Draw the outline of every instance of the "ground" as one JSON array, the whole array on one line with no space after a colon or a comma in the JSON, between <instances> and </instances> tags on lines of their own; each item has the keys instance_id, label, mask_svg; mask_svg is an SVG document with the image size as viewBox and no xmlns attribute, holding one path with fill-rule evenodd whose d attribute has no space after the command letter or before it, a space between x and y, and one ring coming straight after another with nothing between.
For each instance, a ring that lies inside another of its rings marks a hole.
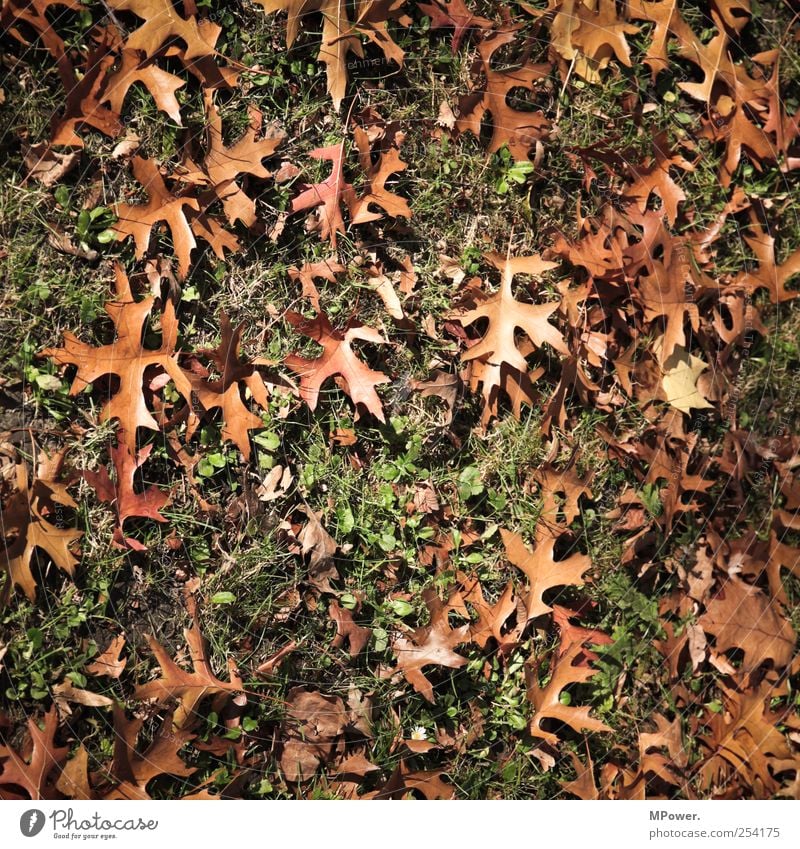
<instances>
[{"instance_id":1,"label":"ground","mask_svg":"<svg viewBox=\"0 0 800 849\"><path fill-rule=\"evenodd\" d=\"M81 83L101 25L135 33L142 22L121 3L46 3L49 24L19 23L17 0L3 4L2 149L0 200L0 477L7 576L22 535L17 505L28 474L47 490L24 504L58 529L73 529L74 575L40 544L32 556L32 592L8 579L0 614L0 798L224 795L251 798L336 798L366 795L477 798L734 798L798 794L796 637L800 615L796 468L800 406L796 385L800 321L793 275L800 238L796 150L800 47L789 8L778 3L677 4L706 51L728 33L715 73L690 57L673 22L665 69L646 61L660 25L602 0L603 30L623 39L631 59L582 39L572 60L554 34L570 14L559 5L469 2L474 22L455 46L452 26L433 26L446 4L394 3L387 30L404 56L402 69L380 51L380 27L356 30L365 57L348 54L346 91L337 109L319 56L322 16L303 15L298 40L286 48L287 16L248 1L175 4L183 15L221 27L212 62L241 72L235 86L202 86L179 55L157 44L156 64L181 78L179 126L140 84L129 90L116 133L80 127L75 165L53 181L32 176L30 145L50 143L66 106L56 55L66 56ZM79 386L74 362L57 357L67 331L89 346L120 344L104 306L155 295L143 347L159 348L171 303L177 311L176 364L196 382L221 376L207 352L222 342L222 315L242 331L242 358L271 390L265 407L235 382L236 399L261 422L244 430L250 457L224 433L225 415L189 399L154 366L135 387L159 427L133 429L141 460L131 498L157 486L158 514L118 521L119 492L104 497L97 476L114 465L112 450L126 451L121 421L101 412L120 387L110 368ZM272 177L235 176L256 206L253 226L226 222L218 199L208 210L239 243L218 257L200 237L184 278L170 229L154 227L143 257L120 234L120 206L148 201L131 168L135 155L155 160L176 196L202 197L186 164L207 155L209 102L217 104L227 147L248 131L250 106L280 142L264 162ZM469 351L487 332L487 321L458 321L500 287L503 259L539 254L554 268L513 278L518 301L554 307L549 324L564 346L523 343L522 325L507 317L526 372L503 372L504 388L530 373L534 388L521 404L483 397L493 351L471 363ZM293 199L328 176L332 165L309 154L345 142L345 177L361 197L370 185L366 171L396 146L403 164L385 187L410 206L411 218L372 204L373 222L353 223L351 206L333 245L310 210L291 209ZM353 402L354 389L328 379L314 407L290 358L321 353L291 313L313 320L319 306L340 331L352 320L382 336L354 342L355 355L385 378L370 409ZM497 34L510 36L487 68L502 79L515 113L547 124L519 149L495 144L488 114L477 137L460 124L487 77L476 55ZM687 408L659 376L672 366L658 353L671 326L672 294L648 300L644 282L685 262L692 283L672 288L696 308L681 314L679 350L704 364ZM10 772L11 752L29 757L31 725L57 713L49 773L32 789ZM727 61L762 86L777 79L779 117L734 102ZM658 144L670 160L664 169L681 196L671 216L664 188L631 198L637 174L649 172ZM511 538L578 576L541 582L542 600L532 598L542 563L525 571L511 554ZM329 258L343 267L312 302L291 270ZM114 676L86 670L119 637L125 668ZM755 741L749 767L733 768L725 728ZM159 647L185 671L198 662L201 678L181 686L156 655ZM745 152L726 176L727 139L743 133ZM172 270L150 286L145 262L163 257ZM434 659L421 672L402 668L422 645ZM115 262L131 280L128 295L114 289ZM63 458L58 473L35 471L46 456ZM765 236L782 272L766 273ZM624 275L609 259L618 243L626 252ZM354 127L372 136L360 162ZM756 752L768 736L771 762L759 767ZM442 372L452 393L424 387ZM707 99L689 96L711 74ZM375 281L385 280L397 303L380 296ZM729 136L707 137L714 120ZM172 761L154 745L173 742ZM531 85L522 71L542 68Z\"/></svg>"}]
</instances>

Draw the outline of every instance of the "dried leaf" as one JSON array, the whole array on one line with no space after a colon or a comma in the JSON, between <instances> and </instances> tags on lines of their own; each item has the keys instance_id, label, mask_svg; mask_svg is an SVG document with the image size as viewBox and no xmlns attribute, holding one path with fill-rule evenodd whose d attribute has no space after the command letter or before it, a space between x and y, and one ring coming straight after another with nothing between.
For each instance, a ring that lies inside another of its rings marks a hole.
<instances>
[{"instance_id":1,"label":"dried leaf","mask_svg":"<svg viewBox=\"0 0 800 849\"><path fill-rule=\"evenodd\" d=\"M324 348L322 355L312 360L293 354L285 359L286 366L301 376L300 389L301 396L312 410L316 409L322 385L329 377L340 376L342 387L356 406L355 420L360 417L359 404L383 423L385 419L382 405L374 387L390 381L389 377L366 366L358 357L352 346L352 341L361 340L376 344L385 344L386 340L374 329L351 321L343 332L333 328L325 314L321 313L313 320L307 320L300 314L288 311L284 317L298 331L311 338Z\"/></svg>"},{"instance_id":2,"label":"dried leaf","mask_svg":"<svg viewBox=\"0 0 800 849\"><path fill-rule=\"evenodd\" d=\"M136 687L133 697L144 700L153 699L159 704L177 700L178 706L174 715L174 723L177 728L185 728L194 720L197 708L202 700L209 696L215 696L213 704L218 706L232 695L242 691L242 682L237 673L233 663L229 662L230 682L220 681L213 673L207 655L205 642L197 627L183 630L189 649L193 671L187 672L176 665L161 645L151 636L146 637L162 671L161 678Z\"/></svg>"},{"instance_id":3,"label":"dried leaf","mask_svg":"<svg viewBox=\"0 0 800 849\"><path fill-rule=\"evenodd\" d=\"M457 669L465 666L468 660L452 650L469 639L470 625L465 625L455 629L450 627L446 607L439 601L434 592L427 592L425 600L431 615L431 624L424 628L418 629L411 639L401 636L392 641L392 648L397 660L397 666L384 673L384 678L398 671L402 672L407 681L429 702L434 703L433 686L423 672L425 666L434 665Z\"/></svg>"},{"instance_id":4,"label":"dried leaf","mask_svg":"<svg viewBox=\"0 0 800 849\"><path fill-rule=\"evenodd\" d=\"M94 676L106 676L113 679L118 679L122 673L127 663L127 658L121 658L121 653L126 643L125 636L121 634L112 639L107 648L84 668L87 673Z\"/></svg>"},{"instance_id":5,"label":"dried leaf","mask_svg":"<svg viewBox=\"0 0 800 849\"><path fill-rule=\"evenodd\" d=\"M123 442L131 456L135 456L137 426L157 430L159 426L147 407L143 392L145 371L152 366L157 366L173 380L177 390L191 403L191 385L178 365L175 351L178 329L174 308L170 301L165 304L161 320L162 342L158 349L146 349L142 342L146 322L154 305L154 298L150 297L138 303L134 301L128 280L121 267L115 266L117 300L107 304L105 308L114 325L117 337L113 344L94 347L81 342L70 332L64 332L64 347L59 349L45 349L40 355L52 357L58 364L70 364L79 367L69 392L73 397L103 375L112 374L120 378L119 390L103 405L102 420L118 419L121 425Z\"/></svg>"}]
</instances>

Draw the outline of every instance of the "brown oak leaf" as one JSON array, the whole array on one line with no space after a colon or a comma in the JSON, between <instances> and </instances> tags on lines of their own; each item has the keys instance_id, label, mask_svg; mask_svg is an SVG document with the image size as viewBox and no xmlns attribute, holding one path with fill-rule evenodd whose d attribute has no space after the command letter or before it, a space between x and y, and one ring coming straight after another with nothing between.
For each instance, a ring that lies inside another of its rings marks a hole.
<instances>
[{"instance_id":1,"label":"brown oak leaf","mask_svg":"<svg viewBox=\"0 0 800 849\"><path fill-rule=\"evenodd\" d=\"M0 7L0 31L11 36L24 46L30 46L24 27L30 27L35 33L56 62L63 88L68 92L75 81L72 64L69 59L64 42L47 16L48 10L56 17L59 13L54 7L61 7L73 11L79 11L81 6L80 0L6 0Z\"/></svg>"},{"instance_id":2,"label":"brown oak leaf","mask_svg":"<svg viewBox=\"0 0 800 849\"><path fill-rule=\"evenodd\" d=\"M351 657L356 657L361 653L371 637L372 629L360 626L356 623L350 610L340 607L337 601L333 600L329 606L329 615L336 625L337 633L332 643L335 648L343 648L346 640L349 644L349 652Z\"/></svg>"},{"instance_id":3,"label":"brown oak leaf","mask_svg":"<svg viewBox=\"0 0 800 849\"><path fill-rule=\"evenodd\" d=\"M479 304L470 310L460 309L449 316L466 328L482 319L488 319L488 327L480 341L470 347L462 355L462 360L468 362L477 361L482 365L477 381L483 384L482 392L487 410L496 415L499 394L501 390L511 395L505 372L511 371L511 379L521 383L528 377L528 362L517 340L517 328L524 331L534 348L542 347L546 343L562 354L570 354L565 341L556 327L547 320L558 308L558 302L539 304L524 303L514 297L512 286L513 277L518 274L529 274L537 276L555 267L556 263L545 261L537 254L513 258L491 253L485 256L501 273L500 289L494 295L487 295L477 290L471 290Z\"/></svg>"},{"instance_id":4,"label":"brown oak leaf","mask_svg":"<svg viewBox=\"0 0 800 849\"><path fill-rule=\"evenodd\" d=\"M382 50L385 58L402 66L404 53L391 36L387 26L388 20L394 20L404 25L410 24L412 19L402 14L403 0L357 0L354 10L355 14L353 22L348 18L348 6L338 0L256 0L268 14L280 11L287 12L286 35L286 46L291 49L301 28L318 32L316 25L307 23L307 16L319 12L322 17L322 32L318 60L326 65L328 91L333 101L334 107L338 110L345 96L348 77L348 56L351 52L361 60L365 56L360 36L366 37Z\"/></svg>"},{"instance_id":5,"label":"brown oak leaf","mask_svg":"<svg viewBox=\"0 0 800 849\"><path fill-rule=\"evenodd\" d=\"M396 667L383 671L383 677L389 677L401 671L405 678L427 701L434 703L433 685L423 672L425 666L434 665L457 669L467 664L467 659L452 650L469 639L471 625L467 624L454 629L448 623L448 609L437 597L435 591L424 592L425 601L430 613L430 625L414 630L409 637L399 635L392 643L392 648L397 660Z\"/></svg>"},{"instance_id":6,"label":"brown oak leaf","mask_svg":"<svg viewBox=\"0 0 800 849\"><path fill-rule=\"evenodd\" d=\"M388 375L371 369L360 360L352 347L353 341L360 340L376 344L386 344L387 340L375 329L351 321L343 332L333 328L325 314L321 313L312 320L308 320L298 313L288 312L284 318L300 332L314 340L323 347L323 352L319 358L309 359L292 354L285 359L285 364L293 371L301 376L300 395L313 411L317 406L322 385L330 377L339 376L341 386L356 406L356 421L360 415L359 404L383 423L385 418L381 401L375 390L376 386L390 381Z\"/></svg>"},{"instance_id":7,"label":"brown oak leaf","mask_svg":"<svg viewBox=\"0 0 800 849\"><path fill-rule=\"evenodd\" d=\"M399 148L400 134L395 134L395 146L391 146L388 150L379 154L378 161L373 165L369 139L366 131L357 125L354 129L354 137L359 154L361 169L366 177L366 194L358 198L351 196L349 211L352 224L359 224L380 219L382 214L369 210L370 205L376 205L383 209L386 214L393 218L402 216L408 219L412 217L412 213L406 200L386 189L385 183L392 174L405 170L407 164L400 160Z\"/></svg>"},{"instance_id":8,"label":"brown oak leaf","mask_svg":"<svg viewBox=\"0 0 800 849\"><path fill-rule=\"evenodd\" d=\"M148 56L152 56L169 40L175 38L180 39L185 45L184 56L187 60L214 55L214 43L207 40L208 34L201 26L194 14L186 18L179 15L172 0L108 0L108 5L115 11L129 11L145 22L135 29L127 36L126 47L131 50L141 50Z\"/></svg>"},{"instance_id":9,"label":"brown oak leaf","mask_svg":"<svg viewBox=\"0 0 800 849\"><path fill-rule=\"evenodd\" d=\"M148 784L156 777L166 775L185 778L193 774L197 768L188 766L178 754L181 748L194 738L189 732L173 727L172 715L167 714L151 743L142 751L137 750L137 740L144 724L143 718L127 719L123 706L116 705L114 709L114 753L109 773L112 780L118 782L114 788L103 794L102 798L108 800L146 800L151 798L147 791Z\"/></svg>"},{"instance_id":10,"label":"brown oak leaf","mask_svg":"<svg viewBox=\"0 0 800 849\"><path fill-rule=\"evenodd\" d=\"M18 462L15 469L16 491L2 507L2 534L6 539L4 546L0 547L0 570L4 571L11 586L19 586L32 602L35 598L36 584L31 567L35 550L44 551L61 570L73 577L77 559L70 549L83 533L74 528L62 528L52 522L59 519L59 505L77 509L77 504L67 492L65 483L58 482L62 456L57 454L52 460L40 463L36 474L31 482L27 463Z\"/></svg>"},{"instance_id":11,"label":"brown oak leaf","mask_svg":"<svg viewBox=\"0 0 800 849\"><path fill-rule=\"evenodd\" d=\"M519 535L504 529L500 532L505 549L510 562L525 574L529 583L529 590L526 600L526 612L528 621L538 616L552 612L552 607L544 602L543 597L546 592L556 587L569 586L582 586L584 582L582 577L591 567L591 560L587 555L574 554L564 560L556 561L554 557L555 546L566 531L542 521L537 527L532 553L527 547Z\"/></svg>"},{"instance_id":12,"label":"brown oak leaf","mask_svg":"<svg viewBox=\"0 0 800 849\"><path fill-rule=\"evenodd\" d=\"M762 680L759 685L741 692L720 681L719 685L723 695L724 713L707 713L707 733L698 737L702 758L699 765L702 789L707 792L716 787L727 787L742 781L754 798L773 799L781 786L775 775L788 768L798 774L797 758L787 739L777 726L791 719L791 708L773 709L769 705L776 694L773 686Z\"/></svg>"},{"instance_id":13,"label":"brown oak leaf","mask_svg":"<svg viewBox=\"0 0 800 849\"><path fill-rule=\"evenodd\" d=\"M38 800L43 799L57 799L61 797L55 785L58 778L58 773L67 756L69 749L55 745L55 736L58 729L58 713L54 705L43 717L44 729L40 728L38 718L32 717L27 720L29 744L20 752L8 745L0 745L0 798L5 800L24 799Z\"/></svg>"},{"instance_id":14,"label":"brown oak leaf","mask_svg":"<svg viewBox=\"0 0 800 849\"><path fill-rule=\"evenodd\" d=\"M208 660L206 643L196 625L189 629L184 629L184 635L188 645L193 671L188 673L174 662L164 648L151 636L147 637L148 643L161 669L161 678L136 687L133 697L144 700L153 699L159 704L178 700L173 722L178 729L191 724L195 716L195 710L202 700L210 696L215 697L212 706L217 711L231 695L242 692L242 684L233 661L229 659L230 682L224 682L215 676Z\"/></svg>"},{"instance_id":15,"label":"brown oak leaf","mask_svg":"<svg viewBox=\"0 0 800 849\"><path fill-rule=\"evenodd\" d=\"M571 685L584 683L599 671L584 663L586 650L581 642L577 641L568 646L560 645L557 659L551 655L551 667L549 681L543 686L539 684L536 661L528 671L528 696L535 709L530 730L532 736L540 738L553 745L557 745L559 739L557 734L544 728L543 723L549 720L564 723L577 732L611 732L611 728L601 721L590 716L590 708L586 706L577 707L564 703L561 699L562 691Z\"/></svg>"},{"instance_id":16,"label":"brown oak leaf","mask_svg":"<svg viewBox=\"0 0 800 849\"><path fill-rule=\"evenodd\" d=\"M113 506L117 514L117 524L114 530L113 538L116 545L123 548L127 547L137 551L144 551L147 547L133 538L124 536L124 523L130 518L146 518L162 523L168 520L159 512L169 501L169 495L153 484L142 492L137 492L134 484L137 470L142 466L150 454L153 446L148 444L134 455L129 449L123 433L118 433L118 444L109 449L110 456L116 478L112 481L106 468L102 467L97 471L84 470L81 475L94 489L100 500Z\"/></svg>"},{"instance_id":17,"label":"brown oak leaf","mask_svg":"<svg viewBox=\"0 0 800 849\"><path fill-rule=\"evenodd\" d=\"M661 198L666 216L670 224L674 224L678 214L678 204L686 199L685 193L669 174L670 168L678 167L685 171L694 171L694 166L678 153L670 149L666 131L656 135L653 141L654 156L640 164L628 164L629 184L623 192L623 197L635 201L643 214L646 210L650 194L654 193Z\"/></svg>"},{"instance_id":18,"label":"brown oak leaf","mask_svg":"<svg viewBox=\"0 0 800 849\"><path fill-rule=\"evenodd\" d=\"M321 764L327 764L344 748L342 735L350 720L342 698L308 690L302 687L294 687L287 695L287 718L282 725L282 741L280 759L281 769L288 782L301 782L309 780Z\"/></svg>"},{"instance_id":19,"label":"brown oak leaf","mask_svg":"<svg viewBox=\"0 0 800 849\"><path fill-rule=\"evenodd\" d=\"M224 145L222 119L209 95L206 99L206 122L207 142L205 154L199 163L188 157L183 164L180 180L197 185L208 185L214 198L221 201L229 223L234 224L239 220L250 228L256 221L255 203L235 181L241 175L249 175L259 179L268 179L272 174L262 164L263 160L272 156L285 137L283 133L271 132L267 137L257 138L262 130L263 117L261 111L254 107L249 108L249 125L244 134L231 146Z\"/></svg>"},{"instance_id":20,"label":"brown oak leaf","mask_svg":"<svg viewBox=\"0 0 800 849\"><path fill-rule=\"evenodd\" d=\"M136 451L136 429L141 426L156 431L159 425L148 409L143 392L146 369L156 365L173 380L177 389L187 401L191 402L191 386L178 365L175 351L178 329L173 303L167 300L161 319L162 342L158 349L145 348L142 341L146 323L156 300L150 297L138 302L134 301L127 276L119 265L115 266L117 300L107 304L105 308L115 327L116 339L112 344L95 347L82 342L71 332L64 332L64 348L46 348L40 355L52 357L59 365L76 365L78 369L69 392L75 396L99 378L108 374L116 375L120 382L118 391L104 404L101 416L103 420L118 419L121 425L123 442L132 456Z\"/></svg>"},{"instance_id":21,"label":"brown oak leaf","mask_svg":"<svg viewBox=\"0 0 800 849\"><path fill-rule=\"evenodd\" d=\"M113 65L116 57L114 51L117 37L106 29L96 44L88 52L82 73L78 76L73 70L65 84L64 112L52 115L50 146L84 147L84 143L77 132L86 125L113 138L119 136L124 128L118 114L102 104L102 94L107 74Z\"/></svg>"},{"instance_id":22,"label":"brown oak leaf","mask_svg":"<svg viewBox=\"0 0 800 849\"><path fill-rule=\"evenodd\" d=\"M464 601L470 604L478 616L478 620L470 625L470 641L484 649L491 638L495 639L499 655L507 655L517 646L526 622L524 610L520 610L521 602L515 595L513 584L509 581L498 600L493 605L486 601L479 579L475 576L468 576L459 574L458 579L463 588L462 593ZM517 612L516 622L512 627L508 625L510 618Z\"/></svg>"},{"instance_id":23,"label":"brown oak leaf","mask_svg":"<svg viewBox=\"0 0 800 849\"><path fill-rule=\"evenodd\" d=\"M221 340L217 348L197 352L210 358L219 377L212 379L189 372L185 372L194 394L204 410L221 409L223 421L222 437L235 443L246 459L250 458L251 450L248 431L265 426L260 417L249 410L242 399L242 389L247 389L254 400L262 409L267 410L269 406L269 393L263 379L252 363L242 360L240 355L241 337L244 323L234 329L227 315L223 311L220 316ZM187 438L191 438L200 422L199 416L192 410L187 430Z\"/></svg>"},{"instance_id":24,"label":"brown oak leaf","mask_svg":"<svg viewBox=\"0 0 800 849\"><path fill-rule=\"evenodd\" d=\"M506 144L515 161L527 161L532 147L547 138L551 127L550 122L541 111L523 111L515 109L508 103L513 89L523 88L533 90L536 82L549 76L550 64L529 64L512 71L498 71L493 66L493 54L501 48L515 40L521 24L494 32L480 44L478 51L480 67L485 83L483 87L462 97L459 106L460 113L456 126L459 133L470 132L480 139L482 126L488 112L492 120L492 135L487 149L489 153L495 153Z\"/></svg>"},{"instance_id":25,"label":"brown oak leaf","mask_svg":"<svg viewBox=\"0 0 800 849\"><path fill-rule=\"evenodd\" d=\"M735 648L743 652L741 668L743 672L752 672L769 661L776 670L781 671L790 664L794 656L796 637L789 621L783 616L780 605L760 590L736 577L732 577L725 581L707 604L705 612L699 617L698 622L706 633L714 637L716 651L722 653Z\"/></svg>"},{"instance_id":26,"label":"brown oak leaf","mask_svg":"<svg viewBox=\"0 0 800 849\"><path fill-rule=\"evenodd\" d=\"M322 312L319 292L314 282L315 279L319 278L334 284L337 280L336 275L346 271L345 267L333 258L305 264L300 268L293 266L288 269L289 277L294 281L299 281L302 288L301 296L309 299L317 312Z\"/></svg>"},{"instance_id":27,"label":"brown oak leaf","mask_svg":"<svg viewBox=\"0 0 800 849\"><path fill-rule=\"evenodd\" d=\"M473 14L463 0L435 0L429 3L418 3L419 9L431 19L431 29L452 28L451 51L455 56L464 38L472 29L483 31L490 29L494 26L494 22L483 17Z\"/></svg>"}]
</instances>

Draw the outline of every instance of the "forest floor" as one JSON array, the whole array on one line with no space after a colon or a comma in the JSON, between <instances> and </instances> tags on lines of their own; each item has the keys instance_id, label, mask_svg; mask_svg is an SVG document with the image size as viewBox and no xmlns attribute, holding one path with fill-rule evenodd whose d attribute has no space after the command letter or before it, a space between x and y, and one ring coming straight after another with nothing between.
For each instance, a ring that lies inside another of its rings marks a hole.
<instances>
[{"instance_id":1,"label":"forest floor","mask_svg":"<svg viewBox=\"0 0 800 849\"><path fill-rule=\"evenodd\" d=\"M800 627L799 278L800 267L800 32L789 4L745 1L523 4L468 0L323 4L229 2L109 1L3 0L0 93L0 577L0 798L332 798L421 796L427 798L757 798L800 795L797 634Z\"/></svg>"}]
</instances>

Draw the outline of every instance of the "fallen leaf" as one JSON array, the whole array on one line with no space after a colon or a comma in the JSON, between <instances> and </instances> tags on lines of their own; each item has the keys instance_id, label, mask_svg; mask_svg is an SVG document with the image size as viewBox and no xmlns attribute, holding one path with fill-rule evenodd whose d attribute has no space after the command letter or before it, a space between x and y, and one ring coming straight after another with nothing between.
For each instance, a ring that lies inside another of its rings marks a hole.
<instances>
[{"instance_id":1,"label":"fallen leaf","mask_svg":"<svg viewBox=\"0 0 800 849\"><path fill-rule=\"evenodd\" d=\"M557 561L553 558L556 544L566 530L550 528L545 522L540 522L537 528L532 552L527 548L519 535L504 529L500 531L503 543L509 560L527 576L529 584L529 590L525 602L528 621L542 615L552 612L552 607L543 601L544 594L555 587L566 586L582 586L584 582L582 577L591 567L590 557L576 553L563 560Z\"/></svg>"},{"instance_id":2,"label":"fallen leaf","mask_svg":"<svg viewBox=\"0 0 800 849\"><path fill-rule=\"evenodd\" d=\"M177 700L178 706L174 715L175 728L183 728L191 724L196 716L196 709L202 700L209 696L215 697L211 705L218 709L232 695L240 693L243 688L233 662L229 661L230 682L223 682L214 675L208 659L205 642L196 625L190 629L184 629L184 635L188 645L193 671L188 673L174 663L165 650L151 635L147 637L148 643L161 669L161 677L135 688L134 698L144 700L153 699L158 705Z\"/></svg>"},{"instance_id":3,"label":"fallen leaf","mask_svg":"<svg viewBox=\"0 0 800 849\"><path fill-rule=\"evenodd\" d=\"M356 657L361 653L373 634L371 629L359 626L354 620L351 612L345 608L340 607L337 601L333 600L329 606L329 615L336 625L337 633L332 645L337 648L343 648L346 640L349 644L350 657Z\"/></svg>"},{"instance_id":4,"label":"fallen leaf","mask_svg":"<svg viewBox=\"0 0 800 849\"><path fill-rule=\"evenodd\" d=\"M292 200L291 211L295 212L322 207L319 211L316 226L322 238L329 240L332 248L336 248L337 233L345 233L346 230L339 205L344 205L350 208L355 202L353 186L345 181L343 170L344 141L339 144L313 150L309 154L312 158L332 161L331 174L320 183L311 185Z\"/></svg>"},{"instance_id":5,"label":"fallen leaf","mask_svg":"<svg viewBox=\"0 0 800 849\"><path fill-rule=\"evenodd\" d=\"M87 673L94 676L106 676L113 679L118 679L122 673L127 663L127 658L121 658L121 653L126 643L124 635L120 634L112 639L107 648L84 668Z\"/></svg>"},{"instance_id":6,"label":"fallen leaf","mask_svg":"<svg viewBox=\"0 0 800 849\"><path fill-rule=\"evenodd\" d=\"M109 451L116 478L112 481L106 468L101 466L98 471L84 470L81 476L92 486L100 500L114 507L117 515L117 525L114 531L114 542L121 547L127 547L137 551L143 551L147 548L140 542L124 535L124 524L129 518L140 517L163 523L167 521L160 511L169 503L169 495L153 484L142 492L136 492L135 479L137 471L144 463L151 452L153 445L147 445L133 456L127 446L123 433L119 433L119 443L111 448Z\"/></svg>"},{"instance_id":7,"label":"fallen leaf","mask_svg":"<svg viewBox=\"0 0 800 849\"><path fill-rule=\"evenodd\" d=\"M25 166L29 169L25 180L32 178L46 187L52 186L64 177L80 160L80 152L69 152L63 153L55 151L46 143L42 142L34 145L23 145L23 159Z\"/></svg>"},{"instance_id":8,"label":"fallen leaf","mask_svg":"<svg viewBox=\"0 0 800 849\"><path fill-rule=\"evenodd\" d=\"M781 671L791 663L794 655L796 639L790 623L781 615L781 607L759 589L734 576L724 582L706 606L706 610L698 619L698 623L706 633L714 637L716 650L721 653L734 649L740 649L743 653L741 668L743 672L752 672L764 664L771 663L774 669Z\"/></svg>"},{"instance_id":9,"label":"fallen leaf","mask_svg":"<svg viewBox=\"0 0 800 849\"><path fill-rule=\"evenodd\" d=\"M288 311L284 317L291 325L323 347L322 356L312 360L293 354L285 358L285 364L293 371L301 376L300 394L311 410L316 409L322 385L329 377L340 376L342 387L356 406L355 420L360 418L359 404L381 422L385 421L382 403L375 390L376 386L391 381L386 374L372 370L361 361L351 346L356 339L376 344L387 344L385 340L377 330L354 322L349 323L343 332L333 328L325 314L321 313L312 320L307 320L300 314Z\"/></svg>"},{"instance_id":10,"label":"fallen leaf","mask_svg":"<svg viewBox=\"0 0 800 849\"><path fill-rule=\"evenodd\" d=\"M703 360L693 355L680 345L676 345L671 355L664 361L661 381L666 397L667 403L684 413L690 414L692 409L704 409L713 407L700 393L697 387L697 382L700 375L709 366Z\"/></svg>"},{"instance_id":11,"label":"fallen leaf","mask_svg":"<svg viewBox=\"0 0 800 849\"><path fill-rule=\"evenodd\" d=\"M58 793L56 788L57 774L69 751L67 747L58 747L55 743L55 737L58 727L58 714L54 705L43 717L44 728L40 730L38 717L32 717L27 720L28 734L28 743L25 747L26 755L7 745L0 744L0 797L7 799L24 799L37 800L58 799ZM20 789L24 795L18 795Z\"/></svg>"},{"instance_id":12,"label":"fallen leaf","mask_svg":"<svg viewBox=\"0 0 800 849\"><path fill-rule=\"evenodd\" d=\"M452 650L469 639L470 625L465 625L455 629L450 627L446 608L431 590L424 595L430 613L431 624L414 632L411 639L399 635L392 643L392 648L397 660L396 667L386 671L382 677L387 677L400 671L411 686L430 703L434 703L433 686L422 670L427 666L434 665L457 669L467 664L467 659Z\"/></svg>"},{"instance_id":13,"label":"fallen leaf","mask_svg":"<svg viewBox=\"0 0 800 849\"><path fill-rule=\"evenodd\" d=\"M70 391L70 396L75 396L103 375L112 374L120 378L119 390L103 405L102 420L118 419L123 433L123 441L131 456L135 455L137 426L157 430L159 426L147 407L143 392L145 370L152 366L159 366L174 382L176 387L186 400L191 404L191 386L178 364L175 352L178 330L173 303L165 303L161 321L162 340L159 349L147 349L142 346L144 327L156 300L151 297L139 302L134 301L128 278L118 264L115 268L117 300L107 304L105 308L115 327L116 339L112 344L96 347L83 343L68 331L64 333L64 348L48 348L41 352L41 356L50 356L60 365L70 364L78 367Z\"/></svg>"}]
</instances>

